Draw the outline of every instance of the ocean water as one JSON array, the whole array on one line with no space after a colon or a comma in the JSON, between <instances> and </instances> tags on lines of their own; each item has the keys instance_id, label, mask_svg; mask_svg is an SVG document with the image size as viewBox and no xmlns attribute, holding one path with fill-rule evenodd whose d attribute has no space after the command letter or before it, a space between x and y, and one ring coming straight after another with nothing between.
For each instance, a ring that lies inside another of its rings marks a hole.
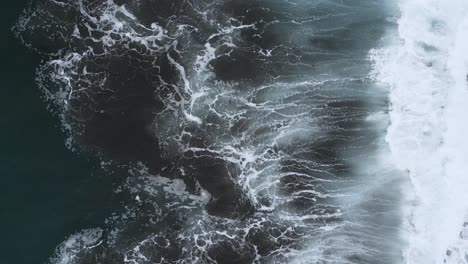
<instances>
[{"instance_id":1,"label":"ocean water","mask_svg":"<svg viewBox=\"0 0 468 264\"><path fill-rule=\"evenodd\" d=\"M35 83L35 70L40 58L20 45L11 30L23 10L27 5L26 1L5 2L1 19L1 33L2 67L0 80L2 92L0 99L1 116L0 147L0 173L1 179L0 190L0 218L2 238L0 242L1 264L46 263L57 244L61 243L68 234L102 223L107 216L110 206L111 188L107 188L109 182L98 169L98 165L90 159L70 152L64 145L64 135L60 129L60 123L46 110L42 95Z\"/></svg>"},{"instance_id":2,"label":"ocean water","mask_svg":"<svg viewBox=\"0 0 468 264\"><path fill-rule=\"evenodd\" d=\"M13 225L5 245L10 263L191 263L245 264L250 263L356 263L363 264L410 263L467 263L466 225L468 179L463 169L468 147L463 137L468 61L462 50L466 43L468 5L463 0L331 0L327 1L299 0L40 0L15 8L13 29L5 33L15 52L8 52L9 67L3 79L11 81L7 99L8 112L19 132L5 131L12 154L5 150L5 172L12 188L3 193L7 205L5 226ZM28 98L34 103L14 102ZM23 90L27 96L13 96Z\"/></svg>"}]
</instances>

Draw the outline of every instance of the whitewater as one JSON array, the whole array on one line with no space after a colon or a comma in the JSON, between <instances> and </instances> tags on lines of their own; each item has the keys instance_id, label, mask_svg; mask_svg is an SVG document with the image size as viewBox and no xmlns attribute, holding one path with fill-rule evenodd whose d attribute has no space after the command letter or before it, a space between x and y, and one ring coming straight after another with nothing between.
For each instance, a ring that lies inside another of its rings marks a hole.
<instances>
[{"instance_id":1,"label":"whitewater","mask_svg":"<svg viewBox=\"0 0 468 264\"><path fill-rule=\"evenodd\" d=\"M391 150L393 160L398 167L406 172L411 180L412 186L406 193L409 204L406 210L405 236L408 246L404 253L406 263L411 264L450 263L468 263L466 223L468 210L468 177L466 169L468 158L468 148L466 115L468 111L468 54L465 50L468 46L468 2L461 0L432 0L428 1L414 0L398 1L401 13L397 21L398 30L389 34L388 47L372 51L371 56L375 58L377 79L389 86L390 112L391 123L386 139Z\"/></svg>"}]
</instances>

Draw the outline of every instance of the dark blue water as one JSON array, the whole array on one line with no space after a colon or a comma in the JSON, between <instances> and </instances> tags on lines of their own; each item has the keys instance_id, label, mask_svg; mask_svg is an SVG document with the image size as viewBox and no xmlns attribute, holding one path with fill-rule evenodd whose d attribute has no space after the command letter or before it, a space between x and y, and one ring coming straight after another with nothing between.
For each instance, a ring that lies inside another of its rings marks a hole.
<instances>
[{"instance_id":1,"label":"dark blue water","mask_svg":"<svg viewBox=\"0 0 468 264\"><path fill-rule=\"evenodd\" d=\"M13 36L11 28L26 5L27 1L19 0L2 4L1 29L1 68L0 85L1 89L0 104L0 118L1 122L0 139L0 222L1 230L0 249L1 255L0 264L34 264L46 262L56 246L62 242L69 234L93 225L97 222L101 223L109 206L109 188L105 178L96 172L94 163L85 157L70 152L64 145L64 136L58 127L57 119L48 112L34 81L35 77L35 68L41 58L27 51Z\"/></svg>"}]
</instances>

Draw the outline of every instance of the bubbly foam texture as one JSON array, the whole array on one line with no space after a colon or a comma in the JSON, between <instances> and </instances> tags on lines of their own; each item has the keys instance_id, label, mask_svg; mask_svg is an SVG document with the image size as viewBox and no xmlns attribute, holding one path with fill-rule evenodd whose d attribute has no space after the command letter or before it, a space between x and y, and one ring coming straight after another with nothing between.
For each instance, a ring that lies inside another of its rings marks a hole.
<instances>
[{"instance_id":1,"label":"bubbly foam texture","mask_svg":"<svg viewBox=\"0 0 468 264\"><path fill-rule=\"evenodd\" d=\"M464 117L468 111L467 75L468 71L468 54L465 49L468 45L468 2L463 0L400 0L401 16L398 21L399 40L395 39L388 47L372 53L376 62L376 71L378 79L390 86L390 110L391 125L388 130L387 139L391 149L395 163L409 174L416 197L408 216L407 231L409 246L405 254L406 262L410 264L418 264L445 263L466 263L467 252L460 254L458 259L454 252L460 252L460 248L456 250L450 248L457 248L458 240L462 237L460 233L468 211L468 174L465 169L468 155L467 125Z\"/></svg>"},{"instance_id":2,"label":"bubbly foam texture","mask_svg":"<svg viewBox=\"0 0 468 264\"><path fill-rule=\"evenodd\" d=\"M77 252L87 251L99 246L102 242L101 238L103 234L103 230L99 228L89 229L83 230L77 233L70 236L56 248L55 256L51 259L54 263L59 264L75 264L78 258Z\"/></svg>"},{"instance_id":3,"label":"bubbly foam texture","mask_svg":"<svg viewBox=\"0 0 468 264\"><path fill-rule=\"evenodd\" d=\"M85 0L57 2L50 0L47 6L27 14L17 27L22 41L33 42L45 32L49 45L56 43L54 36L65 43L39 71L39 81L47 97L58 106L64 124L77 139L98 138L88 144L98 144L101 150L114 149L124 142L136 143L138 147L117 149L134 159L117 170L112 165L114 160L103 165L125 173L123 183L114 190L123 197L124 212L108 218L101 246L94 248L76 248L74 257L79 264L91 257L107 262L150 263L217 263L235 258L237 263L391 263L395 254L393 229L399 224L382 221L382 215L399 216L393 209L398 208L397 187L392 171L378 162L376 150L382 144L381 131L385 92L373 90L367 75L369 64L365 57L369 46L375 43L375 21L381 24L380 6L374 3L289 1L175 1L171 3L187 7L186 12L178 8L169 12L182 12L157 22L144 23L145 1L136 1L123 5L110 0L99 2ZM160 152L145 148L155 142L136 140L149 134L159 139ZM122 126L118 123L129 121L117 112L140 117ZM124 133L130 136L107 142L109 136ZM42 21L53 15L63 18L48 23ZM74 15L76 24L68 22L70 14ZM49 29L52 23L58 23L57 29ZM392 189L393 198L383 189ZM58 254L67 256L59 247Z\"/></svg>"}]
</instances>

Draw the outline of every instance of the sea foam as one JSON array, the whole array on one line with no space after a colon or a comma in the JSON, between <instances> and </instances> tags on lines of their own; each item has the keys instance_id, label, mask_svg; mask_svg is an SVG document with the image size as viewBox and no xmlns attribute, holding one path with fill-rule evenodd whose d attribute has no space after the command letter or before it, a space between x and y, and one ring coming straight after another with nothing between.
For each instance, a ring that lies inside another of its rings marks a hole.
<instances>
[{"instance_id":1,"label":"sea foam","mask_svg":"<svg viewBox=\"0 0 468 264\"><path fill-rule=\"evenodd\" d=\"M468 111L468 89L466 77L468 72L468 53L464 50L468 45L468 2L463 0L401 0L400 5L401 15L398 21L398 33L386 47L371 53L375 60L375 68L378 80L389 86L390 112L391 124L388 130L387 139L394 161L399 168L407 172L413 185L413 190L407 196L416 195L407 216L406 234L408 245L405 255L406 263L416 264L445 263L467 263L462 244L463 236L461 232L468 210L468 177L467 173L468 141L465 134L468 127L464 116Z\"/></svg>"}]
</instances>

